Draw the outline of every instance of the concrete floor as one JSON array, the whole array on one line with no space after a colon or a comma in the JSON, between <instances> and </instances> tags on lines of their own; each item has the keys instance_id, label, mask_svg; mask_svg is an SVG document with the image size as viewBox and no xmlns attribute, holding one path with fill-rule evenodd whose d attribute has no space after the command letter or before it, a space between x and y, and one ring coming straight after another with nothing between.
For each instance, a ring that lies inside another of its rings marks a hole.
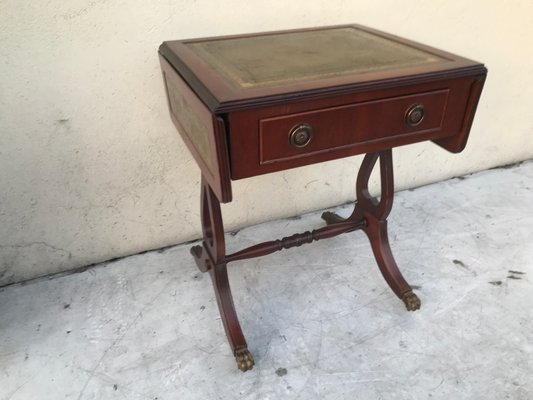
<instances>
[{"instance_id":1,"label":"concrete floor","mask_svg":"<svg viewBox=\"0 0 533 400\"><path fill-rule=\"evenodd\" d=\"M398 193L389 224L393 252L402 271L422 299L422 310L409 314L382 280L364 233L356 232L253 260L237 262L230 266L230 277L237 310L257 366L245 375L237 370L224 335L209 277L198 272L189 253L190 244L122 259L78 273L0 289L0 399L152 399L303 399L533 399L533 161L512 168L494 170ZM318 212L296 219L280 220L252 227L227 235L229 251L321 225ZM346 215L351 207L342 206L337 211Z\"/></svg>"}]
</instances>

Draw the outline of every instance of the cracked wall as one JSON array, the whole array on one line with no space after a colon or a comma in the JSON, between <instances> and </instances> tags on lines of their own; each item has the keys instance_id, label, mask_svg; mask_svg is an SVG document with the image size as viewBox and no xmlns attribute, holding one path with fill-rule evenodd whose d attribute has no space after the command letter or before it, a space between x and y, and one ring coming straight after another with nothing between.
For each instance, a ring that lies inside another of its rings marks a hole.
<instances>
[{"instance_id":1,"label":"cracked wall","mask_svg":"<svg viewBox=\"0 0 533 400\"><path fill-rule=\"evenodd\" d=\"M156 50L162 40L356 22L418 40L487 63L489 75L467 150L456 156L427 143L395 150L396 188L413 187L453 176L533 157L532 141L533 121L529 108L533 95L533 60L522 56L533 40L533 30L529 21L533 8L531 2L517 1L512 8L493 2L436 1L407 8L398 2L328 1L307 3L226 1L218 2L175 1L170 3L122 2L111 0L31 3L9 0L0 2L0 286L160 247L199 237L199 171L169 120ZM342 203L353 198L353 179L360 157L351 158L236 182L234 186L234 202L223 207L228 229Z\"/></svg>"}]
</instances>

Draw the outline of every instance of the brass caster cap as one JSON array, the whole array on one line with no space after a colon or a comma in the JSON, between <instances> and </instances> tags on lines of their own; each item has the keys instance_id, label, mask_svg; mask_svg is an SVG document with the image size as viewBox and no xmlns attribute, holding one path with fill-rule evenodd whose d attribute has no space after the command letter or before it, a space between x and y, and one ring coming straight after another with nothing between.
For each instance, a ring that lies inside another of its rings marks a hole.
<instances>
[{"instance_id":1,"label":"brass caster cap","mask_svg":"<svg viewBox=\"0 0 533 400\"><path fill-rule=\"evenodd\" d=\"M254 365L253 355L249 352L247 348L239 348L241 349L236 349L234 353L238 368L243 372L245 372L252 369Z\"/></svg>"},{"instance_id":2,"label":"brass caster cap","mask_svg":"<svg viewBox=\"0 0 533 400\"><path fill-rule=\"evenodd\" d=\"M415 311L421 308L421 302L417 295L411 291L406 293L405 293L402 299L408 311Z\"/></svg>"}]
</instances>

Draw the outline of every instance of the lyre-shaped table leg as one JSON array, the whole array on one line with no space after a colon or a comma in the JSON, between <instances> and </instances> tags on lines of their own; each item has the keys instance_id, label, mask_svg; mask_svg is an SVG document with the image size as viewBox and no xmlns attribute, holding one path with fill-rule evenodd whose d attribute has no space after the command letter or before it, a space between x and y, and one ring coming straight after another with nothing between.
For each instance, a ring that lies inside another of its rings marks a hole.
<instances>
[{"instance_id":1,"label":"lyre-shaped table leg","mask_svg":"<svg viewBox=\"0 0 533 400\"><path fill-rule=\"evenodd\" d=\"M210 272L223 325L238 366L243 372L253 368L254 360L249 351L235 310L227 273L227 262L264 255L286 248L294 247L320 239L327 238L358 229L363 229L369 238L373 252L381 272L386 281L397 296L403 300L408 310L420 309L420 301L403 277L396 264L390 248L387 230L387 218L392 208L394 192L392 157L391 149L376 153L370 153L365 156L358 175L356 186L357 201L351 216L345 219L331 212L324 212L322 218L331 226L286 237L280 240L265 242L248 248L234 254L226 255L223 224L219 201L206 180L202 177L201 210L203 241L202 246L195 246L190 250L201 272ZM381 195L379 200L370 195L368 188L369 178L379 157L380 162L381 184Z\"/></svg>"},{"instance_id":2,"label":"lyre-shaped table leg","mask_svg":"<svg viewBox=\"0 0 533 400\"><path fill-rule=\"evenodd\" d=\"M238 368L244 372L253 368L254 360L247 348L247 344L240 325L234 305L228 278L225 256L225 245L223 224L219 201L206 181L202 177L201 202L203 241L202 246L194 246L191 250L199 269L203 272L209 272L211 277L221 317L228 340L237 362Z\"/></svg>"},{"instance_id":3,"label":"lyre-shaped table leg","mask_svg":"<svg viewBox=\"0 0 533 400\"><path fill-rule=\"evenodd\" d=\"M394 193L394 186L392 156L392 150L390 149L377 153L370 153L366 155L361 165L356 184L357 203L350 217L344 219L333 213L329 212L323 213L322 217L328 225L343 222L365 220L367 225L362 228L368 237L376 260L382 274L388 284L395 294L402 300L409 311L413 311L419 309L421 305L419 298L413 292L411 287L403 277L395 261L389 244L387 226L387 218L392 208ZM368 189L368 185L371 173L379 157L380 163L381 196L379 200L371 195Z\"/></svg>"}]
</instances>

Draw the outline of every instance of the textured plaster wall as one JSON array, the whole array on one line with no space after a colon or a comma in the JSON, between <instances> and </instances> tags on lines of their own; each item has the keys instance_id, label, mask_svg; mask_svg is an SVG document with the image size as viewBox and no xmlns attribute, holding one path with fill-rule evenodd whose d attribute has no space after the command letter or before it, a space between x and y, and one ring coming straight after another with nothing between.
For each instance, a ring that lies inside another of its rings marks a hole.
<instances>
[{"instance_id":1,"label":"textured plaster wall","mask_svg":"<svg viewBox=\"0 0 533 400\"><path fill-rule=\"evenodd\" d=\"M486 63L490 72L468 147L461 155L452 155L429 143L395 150L397 189L412 187L458 175L533 157L533 55L533 4L530 0L502 2L481 0L412 1L408 3L397 1L205 1L179 0L160 2L105 0L83 0L35 2L0 0L0 285L11 283L199 237L199 172L168 117L156 51L162 40L355 22L415 39ZM234 202L223 208L228 229L342 203L353 198L353 178L360 160L359 156L234 183Z\"/></svg>"}]
</instances>

